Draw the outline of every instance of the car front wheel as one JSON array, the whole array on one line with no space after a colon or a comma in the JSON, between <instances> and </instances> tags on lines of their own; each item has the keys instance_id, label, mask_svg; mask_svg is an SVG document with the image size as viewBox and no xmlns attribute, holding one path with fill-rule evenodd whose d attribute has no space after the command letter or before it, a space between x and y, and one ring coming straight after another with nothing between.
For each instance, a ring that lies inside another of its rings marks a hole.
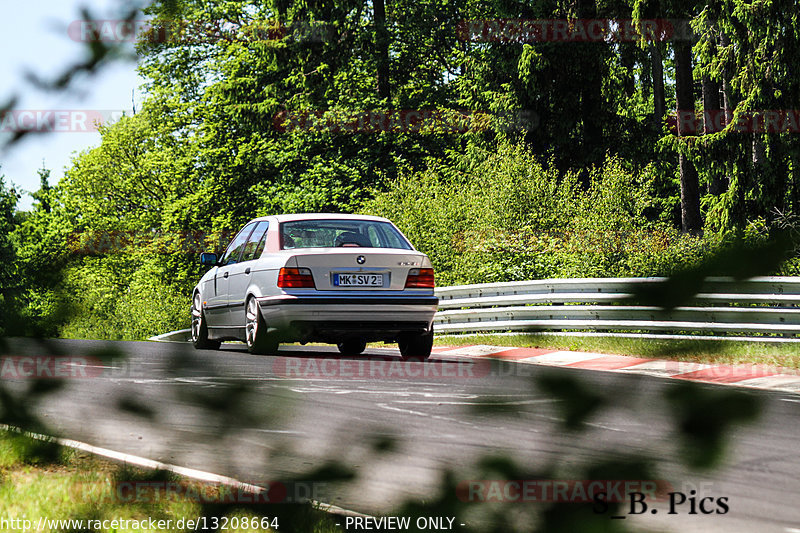
<instances>
[{"instance_id":1,"label":"car front wheel","mask_svg":"<svg viewBox=\"0 0 800 533\"><path fill-rule=\"evenodd\" d=\"M193 300L191 314L191 339L193 346L197 349L219 349L222 342L209 339L208 334L208 329L205 316L202 309L200 293L195 293Z\"/></svg>"},{"instance_id":2,"label":"car front wheel","mask_svg":"<svg viewBox=\"0 0 800 533\"><path fill-rule=\"evenodd\" d=\"M406 334L401 336L398 340L398 345L401 355L404 360L424 360L428 359L431 353L433 344L433 327L429 332L420 334Z\"/></svg>"},{"instance_id":3,"label":"car front wheel","mask_svg":"<svg viewBox=\"0 0 800 533\"><path fill-rule=\"evenodd\" d=\"M247 301L246 308L246 342L249 352L255 354L273 354L278 351L279 343L268 331L267 326L261 314L258 303L255 298L251 298Z\"/></svg>"}]
</instances>

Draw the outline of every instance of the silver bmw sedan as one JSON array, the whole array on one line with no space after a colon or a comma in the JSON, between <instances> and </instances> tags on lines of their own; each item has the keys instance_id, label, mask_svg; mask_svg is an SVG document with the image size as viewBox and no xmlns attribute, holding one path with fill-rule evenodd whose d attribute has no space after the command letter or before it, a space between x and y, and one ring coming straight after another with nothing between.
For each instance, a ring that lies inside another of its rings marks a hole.
<instances>
[{"instance_id":1,"label":"silver bmw sedan","mask_svg":"<svg viewBox=\"0 0 800 533\"><path fill-rule=\"evenodd\" d=\"M361 354L368 342L397 342L403 358L426 359L431 353L433 338L432 320L439 304L434 292L434 272L427 256L415 250L404 235L387 219L371 216L336 214L297 214L262 217L252 220L234 237L223 254L202 253L201 263L211 267L194 288L192 302L192 342L197 349L217 349L224 340L244 340L252 353L275 353L281 342L319 342L336 344L340 352L347 355Z\"/></svg>"}]
</instances>

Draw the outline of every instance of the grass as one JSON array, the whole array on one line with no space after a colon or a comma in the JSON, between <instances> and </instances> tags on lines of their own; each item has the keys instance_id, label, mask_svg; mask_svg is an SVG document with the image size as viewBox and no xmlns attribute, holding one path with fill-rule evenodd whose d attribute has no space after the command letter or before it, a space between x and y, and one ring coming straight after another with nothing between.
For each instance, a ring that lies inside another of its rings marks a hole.
<instances>
[{"instance_id":1,"label":"grass","mask_svg":"<svg viewBox=\"0 0 800 533\"><path fill-rule=\"evenodd\" d=\"M36 529L40 518L54 520L83 519L83 531L113 532L172 531L191 530L186 527L178 527L179 521L196 520L201 516L226 518L229 532L281 531L269 527L274 516L264 523L259 504L208 505L209 501L224 501L225 488L181 478L170 473L131 468L53 443L34 439L14 432L0 431L0 518L7 520L32 520L32 530ZM334 517L309 505L274 505L270 508L283 507L288 511L295 526L302 524L299 530L313 533L331 533L336 530ZM159 529L141 526L151 518L155 520L171 520L172 527ZM78 529L74 523L57 527L43 527L40 531L65 531ZM22 522L6 523L0 525L0 530L23 530ZM257 521L257 527L242 527L244 518ZM170 494L166 487L181 488ZM278 516L278 526L285 517ZM134 493L133 485L142 488ZM191 495L204 495L204 500ZM219 514L208 514L217 509Z\"/></svg>"},{"instance_id":2,"label":"grass","mask_svg":"<svg viewBox=\"0 0 800 533\"><path fill-rule=\"evenodd\" d=\"M491 334L481 334L472 336L437 336L434 344L453 346L482 344L504 346L542 348L562 350L593 352L704 363L725 364L757 364L794 369L800 369L800 343L778 343L720 340L688 339L684 340L668 339L645 339L618 337L591 337L526 334L503 335Z\"/></svg>"}]
</instances>

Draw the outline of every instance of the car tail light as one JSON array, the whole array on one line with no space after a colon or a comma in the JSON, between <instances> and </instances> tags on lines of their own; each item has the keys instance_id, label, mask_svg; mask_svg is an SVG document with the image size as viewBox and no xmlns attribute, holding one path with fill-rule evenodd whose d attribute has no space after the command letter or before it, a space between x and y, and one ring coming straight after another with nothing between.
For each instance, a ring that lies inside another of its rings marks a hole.
<instances>
[{"instance_id":1,"label":"car tail light","mask_svg":"<svg viewBox=\"0 0 800 533\"><path fill-rule=\"evenodd\" d=\"M434 271L432 268L422 268L420 269L412 269L410 270L406 281L405 288L435 288Z\"/></svg>"},{"instance_id":2,"label":"car tail light","mask_svg":"<svg viewBox=\"0 0 800 533\"><path fill-rule=\"evenodd\" d=\"M307 268L284 267L280 269L278 276L277 286L281 288L316 288L311 271Z\"/></svg>"}]
</instances>

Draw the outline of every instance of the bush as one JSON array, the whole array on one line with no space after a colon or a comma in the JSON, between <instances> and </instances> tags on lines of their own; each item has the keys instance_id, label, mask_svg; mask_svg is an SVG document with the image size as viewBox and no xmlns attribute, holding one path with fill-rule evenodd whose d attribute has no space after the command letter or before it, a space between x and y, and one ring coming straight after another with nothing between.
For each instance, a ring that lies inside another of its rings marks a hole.
<instances>
[{"instance_id":1,"label":"bush","mask_svg":"<svg viewBox=\"0 0 800 533\"><path fill-rule=\"evenodd\" d=\"M589 188L582 188L573 174L564 175L537 160L523 146L506 144L491 152L472 146L464 155L452 155L446 164L431 167L422 172L403 176L391 184L386 192L379 192L363 205L363 212L387 217L394 221L419 249L429 255L437 272L439 285L570 277L667 276L679 267L698 261L716 246L711 238L701 239L686 236L665 223L648 219L646 213L653 210L647 175L631 175L616 158L607 160L603 168L591 171Z\"/></svg>"},{"instance_id":2,"label":"bush","mask_svg":"<svg viewBox=\"0 0 800 533\"><path fill-rule=\"evenodd\" d=\"M86 258L67 268L63 287L56 296L69 310L62 315L67 318L59 330L62 337L120 340L142 340L158 334L188 327L190 298L187 291L163 280L167 279L153 261L140 263L134 255L111 254L106 256Z\"/></svg>"}]
</instances>

